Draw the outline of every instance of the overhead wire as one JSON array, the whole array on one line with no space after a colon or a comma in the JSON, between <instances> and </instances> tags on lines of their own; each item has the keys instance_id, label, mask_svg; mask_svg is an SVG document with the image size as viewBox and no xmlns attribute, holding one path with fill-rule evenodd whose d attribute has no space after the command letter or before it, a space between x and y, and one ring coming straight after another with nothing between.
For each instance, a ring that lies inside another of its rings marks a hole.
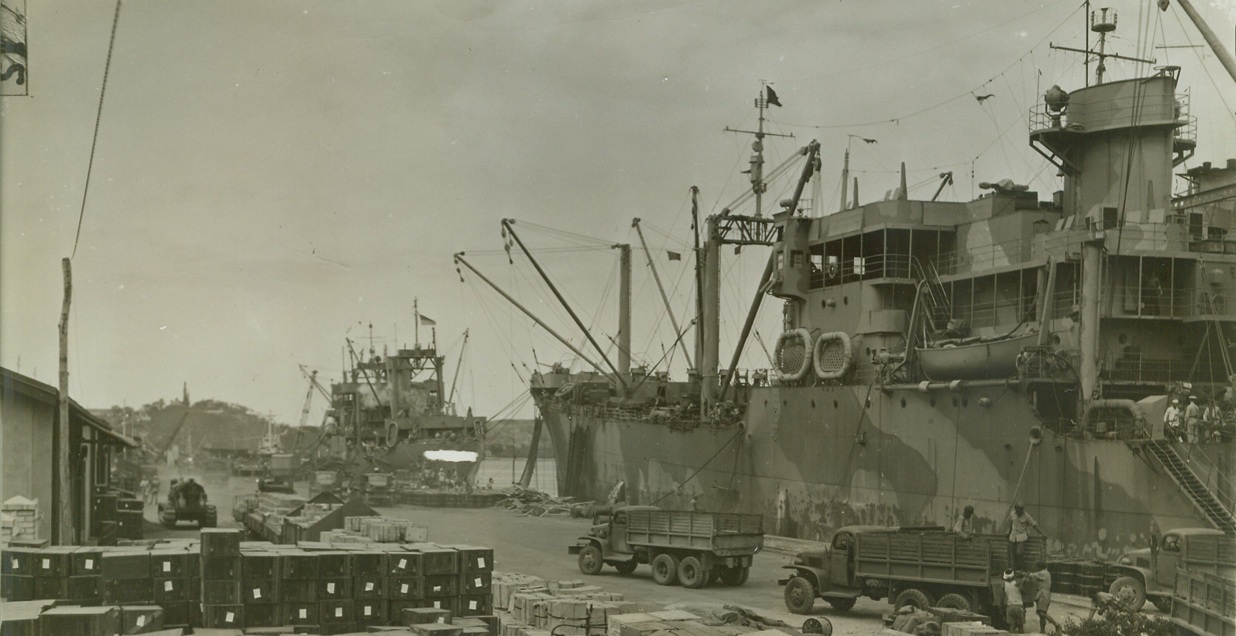
<instances>
[{"instance_id":1,"label":"overhead wire","mask_svg":"<svg viewBox=\"0 0 1236 636\"><path fill-rule=\"evenodd\" d=\"M96 113L96 117L86 175L84 183L82 201L70 259L74 258L79 244L93 168L95 155L97 147L106 90L110 69L119 17L121 10L122 0L117 0L112 25L104 71Z\"/></svg>"}]
</instances>

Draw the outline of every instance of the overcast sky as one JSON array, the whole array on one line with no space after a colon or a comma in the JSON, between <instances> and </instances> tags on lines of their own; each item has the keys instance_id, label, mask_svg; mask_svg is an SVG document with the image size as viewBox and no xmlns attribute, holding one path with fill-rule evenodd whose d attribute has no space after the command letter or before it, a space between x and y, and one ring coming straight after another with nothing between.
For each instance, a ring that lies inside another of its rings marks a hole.
<instances>
[{"instance_id":1,"label":"overcast sky","mask_svg":"<svg viewBox=\"0 0 1236 636\"><path fill-rule=\"evenodd\" d=\"M823 167L816 208L836 209L841 158L848 144L865 202L896 186L898 162L907 163L912 196L929 199L943 170L957 176L942 198L968 201L978 182L1010 178L1049 196L1060 182L1026 142L1026 111L1052 83L1071 91L1083 85L1081 57L1048 48L1084 44L1080 0L881 0L626 2L452 0L203 2L126 0L120 13L74 274L70 338L71 396L90 408L176 398L187 381L192 398L237 402L290 424L298 420L306 386L299 363L337 380L345 338L368 348L371 322L378 347L413 342L413 298L433 320L452 375L462 331L472 332L459 382L460 403L488 416L518 397L534 364L571 359L470 274L461 285L450 255L459 251L568 334L577 333L535 285L523 258L508 266L498 220L515 217L533 248L596 247L591 251L550 251L544 262L599 333L614 333L614 251L603 245L636 241L629 224L638 215L682 315L690 302L689 259L671 263L663 250L681 251L690 241L688 188L698 185L705 214L741 195L750 138L722 130L754 127L761 80L771 82L784 106L770 110L769 130L796 136L767 143L770 168L814 138L822 143ZM30 96L3 98L0 125L0 364L55 386L62 259L73 251L115 3L27 0ZM1206 48L1155 49L1203 42L1177 6L1161 14L1150 0L1113 0L1121 26L1108 50L1182 66L1181 84L1199 121L1199 150L1187 167L1236 157L1236 86ZM638 251L635 358L654 364L674 341ZM736 333L767 253L754 248L726 258L725 332ZM1231 0L1193 0L1231 47L1236 8ZM780 309L774 302L763 314L761 333L771 348ZM1129 78L1136 65L1111 61L1109 78ZM752 346L746 365L766 364L758 346ZM311 423L319 422L324 404L316 398Z\"/></svg>"}]
</instances>

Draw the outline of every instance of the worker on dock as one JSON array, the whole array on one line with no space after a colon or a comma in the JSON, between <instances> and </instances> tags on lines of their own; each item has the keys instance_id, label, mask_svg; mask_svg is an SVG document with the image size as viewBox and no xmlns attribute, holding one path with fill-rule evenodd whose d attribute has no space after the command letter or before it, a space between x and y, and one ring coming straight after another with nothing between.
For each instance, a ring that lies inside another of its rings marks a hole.
<instances>
[{"instance_id":1,"label":"worker on dock","mask_svg":"<svg viewBox=\"0 0 1236 636\"><path fill-rule=\"evenodd\" d=\"M1061 625L1048 614L1051 601L1051 575L1047 568L1046 563L1040 560L1036 565L1036 570L1030 574L1028 578L1032 578L1034 583L1034 600L1036 613L1039 617L1040 633L1047 633L1046 627L1049 622L1054 628L1055 633L1061 633Z\"/></svg>"},{"instance_id":2,"label":"worker on dock","mask_svg":"<svg viewBox=\"0 0 1236 636\"><path fill-rule=\"evenodd\" d=\"M1023 633L1025 624L1025 612L1021 586L1013 569L1009 568L1003 573L1003 581L1005 608L1005 616L1008 632L1013 633Z\"/></svg>"}]
</instances>

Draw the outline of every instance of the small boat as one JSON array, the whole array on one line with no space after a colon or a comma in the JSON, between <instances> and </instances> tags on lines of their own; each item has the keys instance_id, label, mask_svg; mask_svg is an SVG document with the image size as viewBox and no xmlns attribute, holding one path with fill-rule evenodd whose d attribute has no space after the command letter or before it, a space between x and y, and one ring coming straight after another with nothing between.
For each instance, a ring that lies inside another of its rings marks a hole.
<instances>
[{"instance_id":1,"label":"small boat","mask_svg":"<svg viewBox=\"0 0 1236 636\"><path fill-rule=\"evenodd\" d=\"M1016 359L1026 347L1034 345L1038 337L1037 333L1032 332L1020 335L991 338L972 338L940 341L929 347L917 348L921 369L927 378L933 381L987 379L1011 376L1016 372Z\"/></svg>"}]
</instances>

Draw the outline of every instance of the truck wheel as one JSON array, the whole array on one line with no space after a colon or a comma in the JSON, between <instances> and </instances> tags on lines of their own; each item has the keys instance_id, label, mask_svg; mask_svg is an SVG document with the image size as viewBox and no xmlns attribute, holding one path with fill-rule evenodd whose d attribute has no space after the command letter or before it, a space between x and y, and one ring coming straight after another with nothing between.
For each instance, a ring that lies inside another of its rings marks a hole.
<instances>
[{"instance_id":1,"label":"truck wheel","mask_svg":"<svg viewBox=\"0 0 1236 636\"><path fill-rule=\"evenodd\" d=\"M748 580L749 574L749 568L743 567L726 568L720 572L720 579L723 584L729 586L741 586Z\"/></svg>"},{"instance_id":2,"label":"truck wheel","mask_svg":"<svg viewBox=\"0 0 1236 636\"><path fill-rule=\"evenodd\" d=\"M614 566L621 575L630 575L637 569L638 563L634 560L629 561L619 562Z\"/></svg>"},{"instance_id":3,"label":"truck wheel","mask_svg":"<svg viewBox=\"0 0 1236 636\"><path fill-rule=\"evenodd\" d=\"M1116 579L1109 588L1109 592L1118 599L1131 611L1138 612L1144 605L1146 598L1145 588L1142 582L1135 578L1128 576L1124 576Z\"/></svg>"},{"instance_id":4,"label":"truck wheel","mask_svg":"<svg viewBox=\"0 0 1236 636\"><path fill-rule=\"evenodd\" d=\"M589 545L582 548L579 553L578 560L578 566L581 572L588 575L596 575L600 573L604 564L601 551L593 545Z\"/></svg>"},{"instance_id":5,"label":"truck wheel","mask_svg":"<svg viewBox=\"0 0 1236 636\"><path fill-rule=\"evenodd\" d=\"M956 609L968 612L973 612L973 606L969 599L964 595L956 593L942 595L935 605L936 607Z\"/></svg>"},{"instance_id":6,"label":"truck wheel","mask_svg":"<svg viewBox=\"0 0 1236 636\"><path fill-rule=\"evenodd\" d=\"M895 610L905 606L911 606L922 609L925 609L932 606L933 602L930 596L924 591L914 588L906 588L897 594L894 604Z\"/></svg>"},{"instance_id":7,"label":"truck wheel","mask_svg":"<svg viewBox=\"0 0 1236 636\"><path fill-rule=\"evenodd\" d=\"M855 605L857 598L831 598L829 599L825 599L830 605L834 609L842 612L847 611Z\"/></svg>"},{"instance_id":8,"label":"truck wheel","mask_svg":"<svg viewBox=\"0 0 1236 636\"><path fill-rule=\"evenodd\" d=\"M698 589L704 587L709 581L711 577L711 573L704 569L702 564L698 558L694 556L686 556L679 563L677 571L680 583L685 587L691 589Z\"/></svg>"},{"instance_id":9,"label":"truck wheel","mask_svg":"<svg viewBox=\"0 0 1236 636\"><path fill-rule=\"evenodd\" d=\"M787 607L792 613L799 614L811 613L816 595L816 590L810 581L800 576L795 576L788 581L784 590L784 599Z\"/></svg>"},{"instance_id":10,"label":"truck wheel","mask_svg":"<svg viewBox=\"0 0 1236 636\"><path fill-rule=\"evenodd\" d=\"M673 585L677 583L678 571L678 562L673 556L663 553L654 558L651 564L654 583L655 582L660 585Z\"/></svg>"}]
</instances>

